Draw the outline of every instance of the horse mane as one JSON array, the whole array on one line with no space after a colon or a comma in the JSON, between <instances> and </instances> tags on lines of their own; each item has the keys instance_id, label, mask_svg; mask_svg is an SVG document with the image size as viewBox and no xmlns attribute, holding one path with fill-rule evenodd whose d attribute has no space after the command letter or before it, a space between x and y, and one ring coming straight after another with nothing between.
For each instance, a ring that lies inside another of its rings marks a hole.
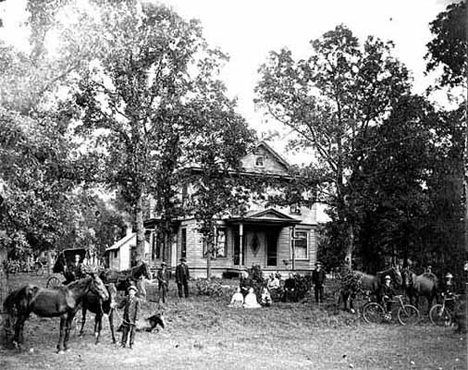
<instances>
[{"instance_id":1,"label":"horse mane","mask_svg":"<svg viewBox=\"0 0 468 370\"><path fill-rule=\"evenodd\" d=\"M89 284L92 280L93 279L89 276L87 276L83 278L72 282L66 286L62 287L64 288L71 289L81 286L85 286Z\"/></svg>"}]
</instances>

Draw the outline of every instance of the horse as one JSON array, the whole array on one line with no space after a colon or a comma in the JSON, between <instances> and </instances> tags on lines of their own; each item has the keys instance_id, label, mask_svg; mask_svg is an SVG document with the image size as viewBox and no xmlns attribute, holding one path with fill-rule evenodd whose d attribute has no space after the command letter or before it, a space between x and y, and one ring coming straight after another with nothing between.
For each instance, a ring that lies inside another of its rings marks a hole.
<instances>
[{"instance_id":1,"label":"horse","mask_svg":"<svg viewBox=\"0 0 468 370\"><path fill-rule=\"evenodd\" d=\"M106 284L113 283L116 287L118 291L126 291L130 285L135 285L138 287L140 295L144 295L147 293L141 290L143 289L137 283L141 276L144 276L148 280L152 279L152 275L149 266L146 262L143 262L129 270L120 271L111 269L107 269L101 272L100 277Z\"/></svg>"},{"instance_id":2,"label":"horse","mask_svg":"<svg viewBox=\"0 0 468 370\"><path fill-rule=\"evenodd\" d=\"M348 303L349 305L349 310L354 311L353 300L357 293L362 292L372 295L376 295L380 289L384 282L384 277L389 275L396 286L402 286L402 278L400 268L397 266L393 266L385 270L379 271L375 276L358 270L350 271L342 277L342 285L339 296L337 306L339 307L342 301L344 304L344 309L348 311Z\"/></svg>"},{"instance_id":3,"label":"horse","mask_svg":"<svg viewBox=\"0 0 468 370\"><path fill-rule=\"evenodd\" d=\"M95 344L99 344L102 327L102 319L104 314L107 314L112 337L112 341L115 345L116 342L114 330L113 319L114 310L116 306L116 302L115 299L117 295L117 290L114 283L106 284L106 286L109 296L108 300L101 300L100 297L91 291L85 295L82 301L82 321L79 336L81 337L84 332L84 328L86 321L86 313L89 311L95 314L94 334L96 339Z\"/></svg>"},{"instance_id":4,"label":"horse","mask_svg":"<svg viewBox=\"0 0 468 370\"><path fill-rule=\"evenodd\" d=\"M91 290L102 299L106 301L109 297L106 287L98 276L92 274L89 276L57 289L50 289L28 284L12 292L6 299L4 307L9 316L16 317L16 321L14 325L14 332L13 344L19 349L24 342L23 331L25 322L32 312L41 317L60 317L60 333L57 348L58 353L63 353L63 351L69 349L68 344L71 326L74 317L84 296Z\"/></svg>"},{"instance_id":5,"label":"horse","mask_svg":"<svg viewBox=\"0 0 468 370\"><path fill-rule=\"evenodd\" d=\"M434 274L425 274L417 275L412 271L408 268L404 268L402 272L403 280L403 284L406 293L409 299L411 304L415 303L414 305L418 307L419 300L419 296L423 296L427 299L428 305L428 312L433 304L432 303L437 297L438 281Z\"/></svg>"}]
</instances>

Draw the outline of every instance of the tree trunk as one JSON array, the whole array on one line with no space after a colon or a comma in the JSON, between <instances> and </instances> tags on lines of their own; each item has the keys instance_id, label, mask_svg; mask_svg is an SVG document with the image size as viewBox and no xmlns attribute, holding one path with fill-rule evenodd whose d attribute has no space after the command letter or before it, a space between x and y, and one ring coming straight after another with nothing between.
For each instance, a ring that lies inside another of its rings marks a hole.
<instances>
[{"instance_id":1,"label":"tree trunk","mask_svg":"<svg viewBox=\"0 0 468 370\"><path fill-rule=\"evenodd\" d=\"M467 94L465 102L465 120L466 128L465 137L464 160L464 177L465 199L465 241L464 239L465 252L468 252L468 112L468 89ZM465 76L468 78L468 68ZM468 37L468 26L466 31ZM468 13L468 6L467 8L467 15Z\"/></svg>"},{"instance_id":2,"label":"tree trunk","mask_svg":"<svg viewBox=\"0 0 468 370\"><path fill-rule=\"evenodd\" d=\"M465 136L464 161L464 177L465 199L465 238L464 242L465 250L468 254L468 89L466 90L465 103ZM465 78L468 79L468 67L465 71ZM466 35L464 36L468 37L468 27L465 28ZM467 6L465 16L468 16L468 8Z\"/></svg>"},{"instance_id":3,"label":"tree trunk","mask_svg":"<svg viewBox=\"0 0 468 370\"><path fill-rule=\"evenodd\" d=\"M349 229L348 234L349 238L349 242L346 247L345 260L347 261L348 265L349 268L352 269L352 260L354 248L354 230L353 225L349 225Z\"/></svg>"},{"instance_id":4,"label":"tree trunk","mask_svg":"<svg viewBox=\"0 0 468 370\"><path fill-rule=\"evenodd\" d=\"M210 280L211 278L211 249L208 249L207 252L207 279Z\"/></svg>"},{"instance_id":5,"label":"tree trunk","mask_svg":"<svg viewBox=\"0 0 468 370\"><path fill-rule=\"evenodd\" d=\"M145 252L144 248L145 244L145 233L143 221L143 197L141 193L138 199L135 210L136 232L136 253L134 262L143 261Z\"/></svg>"}]
</instances>

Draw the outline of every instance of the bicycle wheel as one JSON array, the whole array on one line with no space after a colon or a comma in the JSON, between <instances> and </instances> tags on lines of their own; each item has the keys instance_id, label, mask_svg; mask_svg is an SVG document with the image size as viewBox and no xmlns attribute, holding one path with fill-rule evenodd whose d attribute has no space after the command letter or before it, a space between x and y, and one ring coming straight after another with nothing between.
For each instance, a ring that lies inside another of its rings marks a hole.
<instances>
[{"instance_id":1,"label":"bicycle wheel","mask_svg":"<svg viewBox=\"0 0 468 370\"><path fill-rule=\"evenodd\" d=\"M431 309L429 313L430 320L434 325L439 326L446 326L450 325L451 321L451 316L448 310L441 304L435 304Z\"/></svg>"},{"instance_id":2,"label":"bicycle wheel","mask_svg":"<svg viewBox=\"0 0 468 370\"><path fill-rule=\"evenodd\" d=\"M414 325L418 323L420 318L420 314L418 309L415 306L411 305L405 305L402 307L398 309L397 316L398 320L401 325Z\"/></svg>"},{"instance_id":3,"label":"bicycle wheel","mask_svg":"<svg viewBox=\"0 0 468 370\"><path fill-rule=\"evenodd\" d=\"M59 280L56 276L52 276L48 278L46 285L47 288L51 289L55 289L59 288L62 284L60 278Z\"/></svg>"},{"instance_id":4,"label":"bicycle wheel","mask_svg":"<svg viewBox=\"0 0 468 370\"><path fill-rule=\"evenodd\" d=\"M382 322L384 318L385 312L384 308L379 304L375 302L372 302L365 304L363 308L363 317L366 322L371 324L372 323L377 324Z\"/></svg>"}]
</instances>

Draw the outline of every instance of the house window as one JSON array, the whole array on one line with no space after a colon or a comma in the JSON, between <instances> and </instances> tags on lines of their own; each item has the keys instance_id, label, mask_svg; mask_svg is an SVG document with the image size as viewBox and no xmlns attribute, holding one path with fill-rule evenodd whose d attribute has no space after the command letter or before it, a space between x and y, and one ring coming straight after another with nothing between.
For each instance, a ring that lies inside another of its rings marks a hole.
<instances>
[{"instance_id":1,"label":"house window","mask_svg":"<svg viewBox=\"0 0 468 370\"><path fill-rule=\"evenodd\" d=\"M262 156L258 156L256 159L256 164L255 162L256 167L264 167L264 157Z\"/></svg>"},{"instance_id":2,"label":"house window","mask_svg":"<svg viewBox=\"0 0 468 370\"><path fill-rule=\"evenodd\" d=\"M185 205L187 204L188 198L188 187L185 183L184 185L183 183L181 192L182 198L182 204Z\"/></svg>"},{"instance_id":3,"label":"house window","mask_svg":"<svg viewBox=\"0 0 468 370\"><path fill-rule=\"evenodd\" d=\"M161 258L161 246L162 242L161 233L155 233L153 234L152 253L152 260L159 259Z\"/></svg>"},{"instance_id":4,"label":"house window","mask_svg":"<svg viewBox=\"0 0 468 370\"><path fill-rule=\"evenodd\" d=\"M115 250L114 253L114 258L118 258L118 250Z\"/></svg>"},{"instance_id":5,"label":"house window","mask_svg":"<svg viewBox=\"0 0 468 370\"><path fill-rule=\"evenodd\" d=\"M186 228L182 228L181 231L181 257L187 258L187 232Z\"/></svg>"},{"instance_id":6,"label":"house window","mask_svg":"<svg viewBox=\"0 0 468 370\"><path fill-rule=\"evenodd\" d=\"M217 231L217 256L220 257L226 257L226 229L224 228L218 228Z\"/></svg>"},{"instance_id":7,"label":"house window","mask_svg":"<svg viewBox=\"0 0 468 370\"><path fill-rule=\"evenodd\" d=\"M295 214L300 215L301 213L301 209L299 204L295 203L290 206L290 214Z\"/></svg>"},{"instance_id":8,"label":"house window","mask_svg":"<svg viewBox=\"0 0 468 370\"><path fill-rule=\"evenodd\" d=\"M306 231L296 231L294 241L295 255L295 259L298 260L306 260L308 257L308 232Z\"/></svg>"}]
</instances>

